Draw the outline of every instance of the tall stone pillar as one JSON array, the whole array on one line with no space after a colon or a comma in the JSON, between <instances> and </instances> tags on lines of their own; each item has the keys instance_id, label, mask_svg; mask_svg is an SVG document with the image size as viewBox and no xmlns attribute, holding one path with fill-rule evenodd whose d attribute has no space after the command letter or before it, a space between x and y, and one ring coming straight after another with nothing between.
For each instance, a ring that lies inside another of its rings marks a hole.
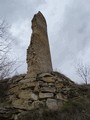
<instances>
[{"instance_id":1,"label":"tall stone pillar","mask_svg":"<svg viewBox=\"0 0 90 120\"><path fill-rule=\"evenodd\" d=\"M50 51L48 38L47 31L47 26L46 21L44 17L41 12L37 12L39 13L35 14L32 20L32 29L31 42L27 50L27 66L28 64L27 74L31 77L36 77L36 75L41 73L50 72L53 70L52 67L52 65Z\"/></svg>"}]
</instances>

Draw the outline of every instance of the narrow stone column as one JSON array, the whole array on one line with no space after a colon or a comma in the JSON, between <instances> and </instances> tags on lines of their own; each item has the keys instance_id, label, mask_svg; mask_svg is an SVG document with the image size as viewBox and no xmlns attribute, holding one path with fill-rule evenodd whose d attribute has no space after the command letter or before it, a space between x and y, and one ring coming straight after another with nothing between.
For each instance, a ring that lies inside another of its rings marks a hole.
<instances>
[{"instance_id":1,"label":"narrow stone column","mask_svg":"<svg viewBox=\"0 0 90 120\"><path fill-rule=\"evenodd\" d=\"M31 42L27 50L27 62L28 66L27 73L30 77L36 77L37 75L38 74L47 72L51 72L53 69L52 70L52 65L50 51L48 39L47 30L47 26L46 21L44 17L41 12L37 12L39 13L35 14L32 20L32 29Z\"/></svg>"}]
</instances>

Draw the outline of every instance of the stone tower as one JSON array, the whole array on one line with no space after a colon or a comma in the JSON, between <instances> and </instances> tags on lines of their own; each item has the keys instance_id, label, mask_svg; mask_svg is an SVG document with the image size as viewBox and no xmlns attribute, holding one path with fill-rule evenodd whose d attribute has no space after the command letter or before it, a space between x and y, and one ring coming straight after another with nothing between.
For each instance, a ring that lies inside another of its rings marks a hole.
<instances>
[{"instance_id":1,"label":"stone tower","mask_svg":"<svg viewBox=\"0 0 90 120\"><path fill-rule=\"evenodd\" d=\"M27 59L28 69L27 74L31 76L29 77L36 77L36 75L40 73L50 72L54 69L52 69L52 65L50 51L48 38L47 31L47 26L46 21L44 17L41 12L37 12L39 13L35 14L32 20L32 29L31 42L27 50Z\"/></svg>"}]
</instances>

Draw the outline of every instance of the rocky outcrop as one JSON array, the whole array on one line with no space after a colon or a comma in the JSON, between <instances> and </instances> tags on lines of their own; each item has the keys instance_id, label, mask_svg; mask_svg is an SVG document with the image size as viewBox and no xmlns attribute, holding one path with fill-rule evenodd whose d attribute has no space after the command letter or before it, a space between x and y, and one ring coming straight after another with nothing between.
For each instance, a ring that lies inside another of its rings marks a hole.
<instances>
[{"instance_id":1,"label":"rocky outcrop","mask_svg":"<svg viewBox=\"0 0 90 120\"><path fill-rule=\"evenodd\" d=\"M35 14L32 20L32 30L31 41L30 45L27 50L27 58L28 70L27 72L28 76L32 77L36 77L36 75L42 73L49 72L53 71L52 66L51 57L50 53L49 44L47 32L47 26L46 21L44 17L41 12L37 12L39 13Z\"/></svg>"}]
</instances>

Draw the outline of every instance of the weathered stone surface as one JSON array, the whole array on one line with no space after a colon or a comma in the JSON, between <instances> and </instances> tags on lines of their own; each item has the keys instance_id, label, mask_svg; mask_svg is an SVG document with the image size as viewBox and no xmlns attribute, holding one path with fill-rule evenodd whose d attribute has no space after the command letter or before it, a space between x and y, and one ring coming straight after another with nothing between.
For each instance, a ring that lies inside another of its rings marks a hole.
<instances>
[{"instance_id":1,"label":"weathered stone surface","mask_svg":"<svg viewBox=\"0 0 90 120\"><path fill-rule=\"evenodd\" d=\"M40 87L41 86L48 86L48 83L46 83L42 81L38 81Z\"/></svg>"},{"instance_id":2,"label":"weathered stone surface","mask_svg":"<svg viewBox=\"0 0 90 120\"><path fill-rule=\"evenodd\" d=\"M52 65L50 53L48 38L47 32L47 28L46 21L44 17L41 12L39 12L35 15L34 16L34 17L32 21L32 28L33 32L32 33L30 46L28 47L27 54L28 71L27 73L32 77L36 77L37 75L38 74L47 72L51 72L52 70Z\"/></svg>"},{"instance_id":3,"label":"weathered stone surface","mask_svg":"<svg viewBox=\"0 0 90 120\"><path fill-rule=\"evenodd\" d=\"M10 104L17 108L30 110L37 108L39 108L41 106L52 106L52 104L54 104L53 106L55 105L56 106L55 110L56 109L58 105L59 110L61 108L64 102L66 102L70 95L70 98L72 93L70 93L71 87L71 83L69 87L68 84L64 84L67 83L64 79L64 82L59 80L59 78L52 74L51 75L50 77L50 73L42 77L38 77L41 75L39 75L35 78L25 78L25 77L21 80L17 82L9 82L10 86L9 85L7 92L8 90L7 95L9 100L8 103L12 103ZM49 103L48 104L48 100L49 98L51 102ZM57 100L53 102L52 102L53 100ZM3 103L1 106L2 106L5 104ZM50 107L49 109L52 109L53 107L52 108Z\"/></svg>"},{"instance_id":4,"label":"weathered stone surface","mask_svg":"<svg viewBox=\"0 0 90 120\"><path fill-rule=\"evenodd\" d=\"M48 83L48 86L55 86L55 83Z\"/></svg>"},{"instance_id":5,"label":"weathered stone surface","mask_svg":"<svg viewBox=\"0 0 90 120\"><path fill-rule=\"evenodd\" d=\"M26 74L25 79L23 80L30 81L28 80L32 81L36 81L36 77L32 77L30 74Z\"/></svg>"},{"instance_id":6,"label":"weathered stone surface","mask_svg":"<svg viewBox=\"0 0 90 120\"><path fill-rule=\"evenodd\" d=\"M34 101L32 104L33 108L36 108L45 107L45 103L42 101L37 100L39 101Z\"/></svg>"},{"instance_id":7,"label":"weathered stone surface","mask_svg":"<svg viewBox=\"0 0 90 120\"><path fill-rule=\"evenodd\" d=\"M71 88L67 87L66 87L62 89L61 92L62 94L67 95Z\"/></svg>"},{"instance_id":8,"label":"weathered stone surface","mask_svg":"<svg viewBox=\"0 0 90 120\"><path fill-rule=\"evenodd\" d=\"M16 98L16 95L15 94L11 94L11 96L9 93L9 102L13 102Z\"/></svg>"},{"instance_id":9,"label":"weathered stone surface","mask_svg":"<svg viewBox=\"0 0 90 120\"><path fill-rule=\"evenodd\" d=\"M22 84L21 89L31 88L36 86L38 83L36 82L28 82L30 83L26 83Z\"/></svg>"},{"instance_id":10,"label":"weathered stone surface","mask_svg":"<svg viewBox=\"0 0 90 120\"><path fill-rule=\"evenodd\" d=\"M40 90L40 86L38 85L36 85L34 89L34 92L38 92L39 94Z\"/></svg>"},{"instance_id":11,"label":"weathered stone surface","mask_svg":"<svg viewBox=\"0 0 90 120\"><path fill-rule=\"evenodd\" d=\"M17 94L20 89L18 85L17 86L10 88L11 89L7 92L11 94L12 93L16 93Z\"/></svg>"},{"instance_id":12,"label":"weathered stone surface","mask_svg":"<svg viewBox=\"0 0 90 120\"><path fill-rule=\"evenodd\" d=\"M43 73L38 76L40 77L51 77L53 76L49 73Z\"/></svg>"},{"instance_id":13,"label":"weathered stone surface","mask_svg":"<svg viewBox=\"0 0 90 120\"><path fill-rule=\"evenodd\" d=\"M57 100L53 99L47 99L46 104L49 109L53 110L57 110L58 108Z\"/></svg>"},{"instance_id":14,"label":"weathered stone surface","mask_svg":"<svg viewBox=\"0 0 90 120\"><path fill-rule=\"evenodd\" d=\"M31 82L31 81L30 77L29 79L25 79L20 81L20 83L24 84L27 83Z\"/></svg>"},{"instance_id":15,"label":"weathered stone surface","mask_svg":"<svg viewBox=\"0 0 90 120\"><path fill-rule=\"evenodd\" d=\"M57 99L64 100L61 93L58 93L56 96Z\"/></svg>"},{"instance_id":16,"label":"weathered stone surface","mask_svg":"<svg viewBox=\"0 0 90 120\"><path fill-rule=\"evenodd\" d=\"M55 87L42 87L41 90L43 92L49 92L54 93L56 91Z\"/></svg>"},{"instance_id":17,"label":"weathered stone surface","mask_svg":"<svg viewBox=\"0 0 90 120\"><path fill-rule=\"evenodd\" d=\"M41 99L46 98L51 98L55 95L52 93L39 93L39 98L43 98Z\"/></svg>"},{"instance_id":18,"label":"weathered stone surface","mask_svg":"<svg viewBox=\"0 0 90 120\"><path fill-rule=\"evenodd\" d=\"M43 77L41 80L48 83L54 83L55 81L56 80L52 77Z\"/></svg>"},{"instance_id":19,"label":"weathered stone surface","mask_svg":"<svg viewBox=\"0 0 90 120\"><path fill-rule=\"evenodd\" d=\"M57 88L63 88L64 87L63 83L57 83L56 81L55 86Z\"/></svg>"},{"instance_id":20,"label":"weathered stone surface","mask_svg":"<svg viewBox=\"0 0 90 120\"><path fill-rule=\"evenodd\" d=\"M34 100L38 100L38 96L35 94L27 90L28 91L24 91L20 92L19 97L19 98L23 99L27 99L25 100L29 99Z\"/></svg>"},{"instance_id":21,"label":"weathered stone surface","mask_svg":"<svg viewBox=\"0 0 90 120\"><path fill-rule=\"evenodd\" d=\"M21 107L24 101L25 100L19 99L15 99L12 101L12 105L18 107L16 106Z\"/></svg>"}]
</instances>

